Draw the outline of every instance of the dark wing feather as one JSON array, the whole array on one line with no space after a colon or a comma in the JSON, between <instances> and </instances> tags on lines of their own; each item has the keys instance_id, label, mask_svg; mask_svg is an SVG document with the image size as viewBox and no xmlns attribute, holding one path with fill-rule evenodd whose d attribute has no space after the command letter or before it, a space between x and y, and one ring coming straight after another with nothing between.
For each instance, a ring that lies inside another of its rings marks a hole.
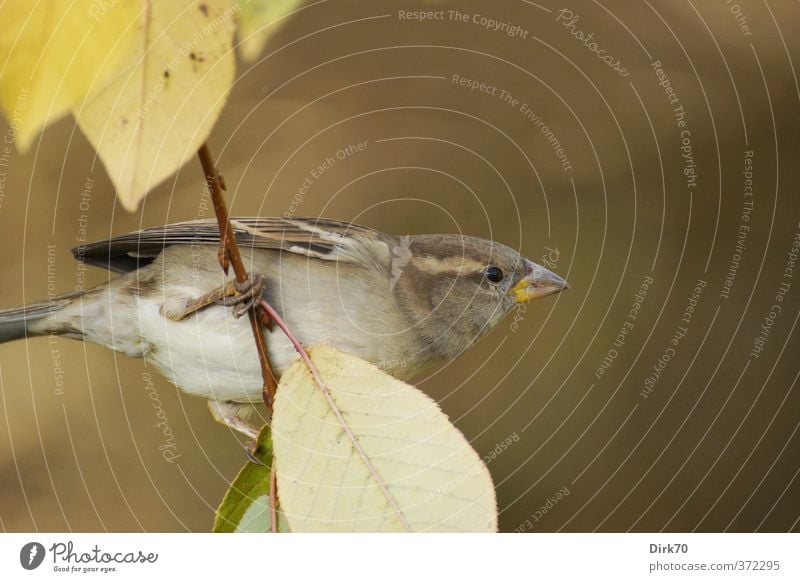
<instances>
[{"instance_id":1,"label":"dark wing feather","mask_svg":"<svg viewBox=\"0 0 800 582\"><path fill-rule=\"evenodd\" d=\"M345 222L319 218L272 218L242 217L231 219L237 242L243 248L266 249L300 254L318 259L358 263L368 266L379 266L388 255L391 237L369 228ZM129 272L150 263L167 247L173 245L219 245L220 235L216 219L178 223L145 229L72 249L73 256L80 261L121 273Z\"/></svg>"}]
</instances>

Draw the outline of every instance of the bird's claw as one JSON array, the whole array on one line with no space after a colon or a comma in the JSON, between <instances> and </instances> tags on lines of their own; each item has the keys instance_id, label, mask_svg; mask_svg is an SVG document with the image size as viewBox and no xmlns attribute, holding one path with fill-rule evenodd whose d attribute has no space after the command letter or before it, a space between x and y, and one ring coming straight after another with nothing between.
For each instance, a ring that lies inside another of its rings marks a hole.
<instances>
[{"instance_id":1,"label":"bird's claw","mask_svg":"<svg viewBox=\"0 0 800 582\"><path fill-rule=\"evenodd\" d=\"M251 273L245 281L241 282L237 280L233 282L233 286L234 294L221 298L218 303L225 306L233 306L233 314L235 318L239 318L244 315L260 301L264 289L265 281L263 276L257 274Z\"/></svg>"},{"instance_id":2,"label":"bird's claw","mask_svg":"<svg viewBox=\"0 0 800 582\"><path fill-rule=\"evenodd\" d=\"M243 446L246 458L252 463L262 466L267 467L267 465L255 456L254 451L257 445L254 441L253 443Z\"/></svg>"}]
</instances>

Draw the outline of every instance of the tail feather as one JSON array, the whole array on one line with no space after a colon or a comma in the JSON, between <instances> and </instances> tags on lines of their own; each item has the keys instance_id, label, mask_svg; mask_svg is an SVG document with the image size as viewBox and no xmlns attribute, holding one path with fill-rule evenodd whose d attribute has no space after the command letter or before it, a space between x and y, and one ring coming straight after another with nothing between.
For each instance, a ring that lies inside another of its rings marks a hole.
<instances>
[{"instance_id":1,"label":"tail feather","mask_svg":"<svg viewBox=\"0 0 800 582\"><path fill-rule=\"evenodd\" d=\"M81 296L84 292L73 292L55 297L47 301L8 309L0 309L0 343L21 339L33 336L46 335L51 331L43 320L67 306L77 297ZM53 329L53 333L59 333L59 329Z\"/></svg>"}]
</instances>

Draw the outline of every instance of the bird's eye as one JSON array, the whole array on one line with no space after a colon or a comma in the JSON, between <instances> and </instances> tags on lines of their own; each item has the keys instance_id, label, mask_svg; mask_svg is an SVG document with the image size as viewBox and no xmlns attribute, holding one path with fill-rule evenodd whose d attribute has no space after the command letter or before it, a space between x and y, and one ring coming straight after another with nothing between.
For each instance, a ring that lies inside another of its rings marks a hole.
<instances>
[{"instance_id":1,"label":"bird's eye","mask_svg":"<svg viewBox=\"0 0 800 582\"><path fill-rule=\"evenodd\" d=\"M499 268L495 266L490 266L485 270L485 275L488 280L493 283L498 283L502 281L504 276L503 271Z\"/></svg>"}]
</instances>

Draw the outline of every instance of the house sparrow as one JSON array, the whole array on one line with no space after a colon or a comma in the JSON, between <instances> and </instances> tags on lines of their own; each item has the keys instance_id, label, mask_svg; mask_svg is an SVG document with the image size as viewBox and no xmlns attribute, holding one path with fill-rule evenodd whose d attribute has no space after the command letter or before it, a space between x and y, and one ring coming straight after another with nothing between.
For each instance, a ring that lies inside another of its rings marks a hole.
<instances>
[{"instance_id":1,"label":"house sparrow","mask_svg":"<svg viewBox=\"0 0 800 582\"><path fill-rule=\"evenodd\" d=\"M0 310L0 341L52 334L94 342L133 357L142 357L185 392L206 398L216 419L254 438L256 430L240 418L240 405L262 401L261 370L249 323L239 318L256 299L265 298L275 309L304 346L330 345L373 363L399 379L409 379L435 363L451 360L472 346L518 304L569 288L563 279L504 245L477 238L457 235L393 236L350 223L315 218L236 218L231 221L247 272L257 275L245 286L235 285L235 296L226 298L232 286L218 263L219 231L215 220L192 221L147 229L73 249L75 258L122 275L86 291L65 294L49 301L13 309ZM279 377L298 355L281 330L264 330L273 369Z\"/></svg>"}]
</instances>

